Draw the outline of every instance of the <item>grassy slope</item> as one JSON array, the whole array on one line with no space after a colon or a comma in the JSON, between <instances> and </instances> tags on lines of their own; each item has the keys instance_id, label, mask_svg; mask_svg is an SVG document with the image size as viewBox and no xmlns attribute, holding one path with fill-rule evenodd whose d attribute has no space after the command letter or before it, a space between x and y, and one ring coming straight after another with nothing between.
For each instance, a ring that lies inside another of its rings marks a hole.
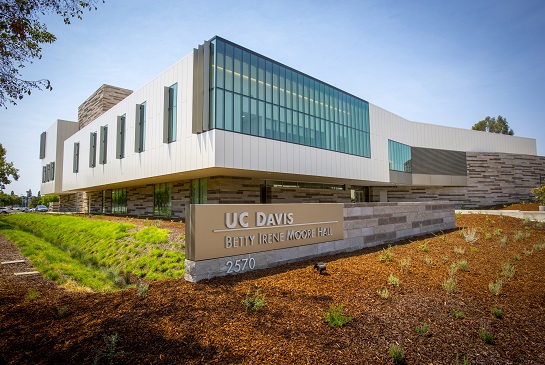
<instances>
[{"instance_id":1,"label":"grassy slope","mask_svg":"<svg viewBox=\"0 0 545 365\"><path fill-rule=\"evenodd\" d=\"M183 273L184 251L168 242L169 231L152 226L133 232L135 225L97 220L91 220L83 217L60 216L36 214L14 214L1 219L0 232L27 252L34 265L49 278L63 283L71 279L79 285L100 291L109 291L125 285L131 275L151 280L181 277Z\"/></svg>"}]
</instances>

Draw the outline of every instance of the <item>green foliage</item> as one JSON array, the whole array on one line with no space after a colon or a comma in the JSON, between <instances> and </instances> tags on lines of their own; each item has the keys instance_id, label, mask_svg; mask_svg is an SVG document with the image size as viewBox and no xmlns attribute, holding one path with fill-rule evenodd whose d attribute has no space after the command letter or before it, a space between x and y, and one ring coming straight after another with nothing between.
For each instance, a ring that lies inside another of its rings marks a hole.
<instances>
[{"instance_id":1,"label":"green foliage","mask_svg":"<svg viewBox=\"0 0 545 365\"><path fill-rule=\"evenodd\" d=\"M411 264L411 258L409 257L405 258L404 258L399 261L399 264L403 273L409 273Z\"/></svg>"},{"instance_id":2,"label":"green foliage","mask_svg":"<svg viewBox=\"0 0 545 365\"><path fill-rule=\"evenodd\" d=\"M518 229L514 236L514 238L513 238L515 242L517 242L525 238L525 234L521 231L519 230Z\"/></svg>"},{"instance_id":3,"label":"green foliage","mask_svg":"<svg viewBox=\"0 0 545 365\"><path fill-rule=\"evenodd\" d=\"M463 319L465 318L465 314L461 311L456 310L452 308L450 312L453 317L457 319Z\"/></svg>"},{"instance_id":4,"label":"green foliage","mask_svg":"<svg viewBox=\"0 0 545 365\"><path fill-rule=\"evenodd\" d=\"M456 263L452 263L450 267L448 272L448 276L446 277L445 278L442 284L443 289L449 294L453 294L457 292L457 279L455 278L455 274L457 271L458 267Z\"/></svg>"},{"instance_id":5,"label":"green foliage","mask_svg":"<svg viewBox=\"0 0 545 365\"><path fill-rule=\"evenodd\" d=\"M39 297L41 293L37 290L32 288L30 289L29 289L26 296L26 300L32 301L33 300L37 300Z\"/></svg>"},{"instance_id":6,"label":"green foliage","mask_svg":"<svg viewBox=\"0 0 545 365\"><path fill-rule=\"evenodd\" d=\"M467 356L465 356L462 358L462 362L459 361L458 355L457 354L456 359L454 365L471 365L471 363L468 359Z\"/></svg>"},{"instance_id":7,"label":"green foliage","mask_svg":"<svg viewBox=\"0 0 545 365\"><path fill-rule=\"evenodd\" d=\"M64 306L59 307L57 311L57 315L59 318L63 318L67 316L69 314L69 310L68 306L64 305Z\"/></svg>"},{"instance_id":8,"label":"green foliage","mask_svg":"<svg viewBox=\"0 0 545 365\"><path fill-rule=\"evenodd\" d=\"M537 243L533 245L533 250L537 251L541 251L545 249L545 242L541 242L543 243Z\"/></svg>"},{"instance_id":9,"label":"green foliage","mask_svg":"<svg viewBox=\"0 0 545 365\"><path fill-rule=\"evenodd\" d=\"M103 333L103 338L104 344L103 348L97 350L97 353L93 362L93 365L97 365L100 364L101 359L106 358L109 364L114 364L116 359L116 358L124 356L126 353L118 349L118 343L119 337L117 332L109 336Z\"/></svg>"},{"instance_id":10,"label":"green foliage","mask_svg":"<svg viewBox=\"0 0 545 365\"><path fill-rule=\"evenodd\" d=\"M423 259L424 264L429 265L433 265L433 261L429 256L425 256Z\"/></svg>"},{"instance_id":11,"label":"green foliage","mask_svg":"<svg viewBox=\"0 0 545 365\"><path fill-rule=\"evenodd\" d=\"M422 244L418 245L418 250L422 252L427 252L429 249L428 245L428 241L423 242Z\"/></svg>"},{"instance_id":12,"label":"green foliage","mask_svg":"<svg viewBox=\"0 0 545 365\"><path fill-rule=\"evenodd\" d=\"M30 94L33 89L52 89L49 81L44 79L36 81L28 81L20 79L22 69L26 64L31 63L36 59L41 59L42 45L54 43L57 38L48 31L45 23L41 22L39 18L51 14L56 14L62 17L65 24L69 24L72 18L82 18L83 11L95 9L96 0L74 1L39 0L27 0L25 1L1 1L0 6L0 40L2 80L0 84L0 107L7 107L8 102L16 106L17 101Z\"/></svg>"},{"instance_id":13,"label":"green foliage","mask_svg":"<svg viewBox=\"0 0 545 365\"><path fill-rule=\"evenodd\" d=\"M535 195L535 200L542 206L544 206L545 204L545 184L537 188L533 188L531 191L531 193Z\"/></svg>"},{"instance_id":14,"label":"green foliage","mask_svg":"<svg viewBox=\"0 0 545 365\"><path fill-rule=\"evenodd\" d=\"M461 255L465 253L465 251L462 247L456 246L453 249L454 253L459 254Z\"/></svg>"},{"instance_id":15,"label":"green foliage","mask_svg":"<svg viewBox=\"0 0 545 365\"><path fill-rule=\"evenodd\" d=\"M404 355L405 351L403 347L398 343L391 345L389 352L390 357L393 360L394 364L399 365L405 364L406 360Z\"/></svg>"},{"instance_id":16,"label":"green foliage","mask_svg":"<svg viewBox=\"0 0 545 365\"><path fill-rule=\"evenodd\" d=\"M500 240L500 247L504 248L507 247L508 243L508 239L507 236L503 236Z\"/></svg>"},{"instance_id":17,"label":"green foliage","mask_svg":"<svg viewBox=\"0 0 545 365\"><path fill-rule=\"evenodd\" d=\"M143 284L141 283L138 287L137 292L137 296L141 298L147 297L147 296L149 292L149 285L147 284Z\"/></svg>"},{"instance_id":18,"label":"green foliage","mask_svg":"<svg viewBox=\"0 0 545 365\"><path fill-rule=\"evenodd\" d=\"M468 270L468 265L466 260L461 260L457 262L457 266L459 267L461 271L467 272Z\"/></svg>"},{"instance_id":19,"label":"green foliage","mask_svg":"<svg viewBox=\"0 0 545 365\"><path fill-rule=\"evenodd\" d=\"M500 292L503 286L503 281L500 279L499 279L495 282L490 282L488 286L491 293L495 296L499 295Z\"/></svg>"},{"instance_id":20,"label":"green foliage","mask_svg":"<svg viewBox=\"0 0 545 365\"><path fill-rule=\"evenodd\" d=\"M491 309L491 312L496 318L501 319L503 318L503 314L502 310L495 307Z\"/></svg>"},{"instance_id":21,"label":"green foliage","mask_svg":"<svg viewBox=\"0 0 545 365\"><path fill-rule=\"evenodd\" d=\"M509 261L502 263L501 268L501 272L503 276L507 278L511 278L515 275L515 271L514 264L513 264Z\"/></svg>"},{"instance_id":22,"label":"green foliage","mask_svg":"<svg viewBox=\"0 0 545 365\"><path fill-rule=\"evenodd\" d=\"M420 326L416 326L415 329L418 335L419 334L421 336L426 336L428 332L429 328L429 325L426 323L424 323L424 324Z\"/></svg>"},{"instance_id":23,"label":"green foliage","mask_svg":"<svg viewBox=\"0 0 545 365\"><path fill-rule=\"evenodd\" d=\"M0 142L0 192L4 189L6 185L10 184L12 180L11 181L10 177L17 181L19 177L18 170L14 167L12 162L6 162L6 150ZM4 87L4 80L0 84L0 107L3 106L2 103L3 94L2 90ZM4 33L2 25L0 25L0 35ZM0 51L2 48L3 39L0 43ZM2 64L4 61L4 56L2 51ZM2 78L4 77L3 74L4 70L2 67ZM0 14L0 23L3 16ZM0 9L2 9L2 5L0 3Z\"/></svg>"},{"instance_id":24,"label":"green foliage","mask_svg":"<svg viewBox=\"0 0 545 365\"><path fill-rule=\"evenodd\" d=\"M466 241L467 242L471 244L476 243L478 239L477 230L474 228L466 228L468 229L461 231L463 232L463 236Z\"/></svg>"},{"instance_id":25,"label":"green foliage","mask_svg":"<svg viewBox=\"0 0 545 365\"><path fill-rule=\"evenodd\" d=\"M381 299L386 300L389 298L390 294L388 289L386 288L380 288L382 289L378 289L377 292L378 295Z\"/></svg>"},{"instance_id":26,"label":"green foliage","mask_svg":"<svg viewBox=\"0 0 545 365\"><path fill-rule=\"evenodd\" d=\"M392 285L393 286L399 286L400 281L399 277L397 277L392 273L391 272L387 280L388 284Z\"/></svg>"},{"instance_id":27,"label":"green foliage","mask_svg":"<svg viewBox=\"0 0 545 365\"><path fill-rule=\"evenodd\" d=\"M265 299L265 295L260 292L262 288L256 288L253 294L251 292L251 287L249 287L245 298L242 302L246 310L250 309L254 311L255 311L267 305L267 303Z\"/></svg>"},{"instance_id":28,"label":"green foliage","mask_svg":"<svg viewBox=\"0 0 545 365\"><path fill-rule=\"evenodd\" d=\"M385 262L393 260L393 254L391 251L391 244L390 246L389 244L387 249L383 249L381 253L379 255L379 261L381 262Z\"/></svg>"},{"instance_id":29,"label":"green foliage","mask_svg":"<svg viewBox=\"0 0 545 365\"><path fill-rule=\"evenodd\" d=\"M77 285L90 288L96 291L110 291L128 285L128 277L132 275L142 277L149 281L167 278L177 278L183 276L183 268L185 253L168 241L169 231L152 226L143 228L139 231L128 233L136 226L129 224L112 222L82 217L28 214L19 214L2 217L0 221L0 233L4 234L32 257L28 256L41 273L60 284L73 280Z\"/></svg>"},{"instance_id":30,"label":"green foliage","mask_svg":"<svg viewBox=\"0 0 545 365\"><path fill-rule=\"evenodd\" d=\"M497 118L488 116L484 119L478 122L472 126L472 130L485 131L493 133L503 134L510 135L514 135L514 131L510 128L506 119L500 115Z\"/></svg>"},{"instance_id":31,"label":"green foliage","mask_svg":"<svg viewBox=\"0 0 545 365\"><path fill-rule=\"evenodd\" d=\"M352 316L343 316L342 314L343 306L341 305L340 304L337 308L335 305L331 305L328 310L328 312L324 314L324 317L330 326L335 327L343 327L344 325L352 320Z\"/></svg>"},{"instance_id":32,"label":"green foliage","mask_svg":"<svg viewBox=\"0 0 545 365\"><path fill-rule=\"evenodd\" d=\"M482 341L487 344L494 344L495 341L494 338L492 331L490 327L487 323L483 321L481 324L479 331L479 336Z\"/></svg>"},{"instance_id":33,"label":"green foliage","mask_svg":"<svg viewBox=\"0 0 545 365\"><path fill-rule=\"evenodd\" d=\"M502 234L503 230L501 229L495 229L493 233L494 235L498 236Z\"/></svg>"}]
</instances>

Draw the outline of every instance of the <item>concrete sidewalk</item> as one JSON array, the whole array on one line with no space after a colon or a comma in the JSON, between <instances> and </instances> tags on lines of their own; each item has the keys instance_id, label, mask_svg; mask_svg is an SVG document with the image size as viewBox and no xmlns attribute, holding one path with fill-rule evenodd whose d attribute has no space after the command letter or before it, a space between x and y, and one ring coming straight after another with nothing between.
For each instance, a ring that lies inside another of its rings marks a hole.
<instances>
[{"instance_id":1,"label":"concrete sidewalk","mask_svg":"<svg viewBox=\"0 0 545 365\"><path fill-rule=\"evenodd\" d=\"M539 211L530 211L508 210L456 210L455 213L470 214L477 214L496 215L500 215L523 219L529 219L534 221L545 222L545 212Z\"/></svg>"}]
</instances>

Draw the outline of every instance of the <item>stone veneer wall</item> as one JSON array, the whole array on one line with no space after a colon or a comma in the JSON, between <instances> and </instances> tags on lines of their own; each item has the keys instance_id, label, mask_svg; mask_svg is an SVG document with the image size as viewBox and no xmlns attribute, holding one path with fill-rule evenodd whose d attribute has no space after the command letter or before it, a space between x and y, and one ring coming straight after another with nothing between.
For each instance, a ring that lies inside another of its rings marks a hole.
<instances>
[{"instance_id":1,"label":"stone veneer wall","mask_svg":"<svg viewBox=\"0 0 545 365\"><path fill-rule=\"evenodd\" d=\"M454 204L446 202L414 202L410 203L353 203L344 204L343 214L344 218L344 239L340 240L242 255L199 261L185 260L185 279L194 282L214 277L227 275L227 262L253 258L255 262L255 269L263 269L327 255L358 250L364 248L401 240L411 237L455 228L455 219Z\"/></svg>"},{"instance_id":2,"label":"stone veneer wall","mask_svg":"<svg viewBox=\"0 0 545 365\"><path fill-rule=\"evenodd\" d=\"M260 179L247 177L216 176L208 178L208 188L207 203L212 204L255 204L260 203Z\"/></svg>"},{"instance_id":3,"label":"stone veneer wall","mask_svg":"<svg viewBox=\"0 0 545 365\"><path fill-rule=\"evenodd\" d=\"M524 201L528 201L531 197L530 190L540 184L540 174L543 182L545 182L545 157L526 155L498 153L487 153L467 152L468 180L468 186L462 187L432 187L426 186L372 187L372 201L379 201L380 191L387 190L389 202L446 200L452 202L458 207L470 208Z\"/></svg>"},{"instance_id":4,"label":"stone veneer wall","mask_svg":"<svg viewBox=\"0 0 545 365\"><path fill-rule=\"evenodd\" d=\"M268 198L268 202L273 203L343 203L351 201L351 190L314 189L308 188L296 188L274 187L268 187L267 192Z\"/></svg>"},{"instance_id":5,"label":"stone veneer wall","mask_svg":"<svg viewBox=\"0 0 545 365\"><path fill-rule=\"evenodd\" d=\"M78 107L78 120L80 129L87 125L115 105L132 93L132 90L117 87L105 84L103 84L99 89L94 92L91 96Z\"/></svg>"}]
</instances>

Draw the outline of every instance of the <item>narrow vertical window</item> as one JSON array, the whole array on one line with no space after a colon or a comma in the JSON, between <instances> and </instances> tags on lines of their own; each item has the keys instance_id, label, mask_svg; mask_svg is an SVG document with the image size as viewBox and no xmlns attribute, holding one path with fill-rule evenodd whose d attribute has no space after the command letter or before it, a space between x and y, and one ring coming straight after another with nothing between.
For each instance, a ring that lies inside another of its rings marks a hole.
<instances>
[{"instance_id":1,"label":"narrow vertical window","mask_svg":"<svg viewBox=\"0 0 545 365\"><path fill-rule=\"evenodd\" d=\"M123 115L117 117L117 134L116 153L116 157L117 159L121 159L125 157L125 121L126 117L127 116Z\"/></svg>"},{"instance_id":2,"label":"narrow vertical window","mask_svg":"<svg viewBox=\"0 0 545 365\"><path fill-rule=\"evenodd\" d=\"M165 109L164 128L163 139L164 143L170 143L176 141L177 125L177 84L175 84L165 89Z\"/></svg>"},{"instance_id":3,"label":"narrow vertical window","mask_svg":"<svg viewBox=\"0 0 545 365\"><path fill-rule=\"evenodd\" d=\"M89 159L89 167L93 168L94 167L96 166L96 152L97 134L96 132L92 132L91 134L90 132L90 140Z\"/></svg>"},{"instance_id":4,"label":"narrow vertical window","mask_svg":"<svg viewBox=\"0 0 545 365\"><path fill-rule=\"evenodd\" d=\"M190 200L192 204L207 204L207 178L203 178L201 179L195 179L191 181L191 195Z\"/></svg>"},{"instance_id":5,"label":"narrow vertical window","mask_svg":"<svg viewBox=\"0 0 545 365\"><path fill-rule=\"evenodd\" d=\"M79 171L79 149L80 145L78 141L77 143L74 143L73 160L73 171L74 173L78 173Z\"/></svg>"},{"instance_id":6,"label":"narrow vertical window","mask_svg":"<svg viewBox=\"0 0 545 365\"><path fill-rule=\"evenodd\" d=\"M41 159L45 158L45 154L46 136L46 132L42 132L40 136L40 159Z\"/></svg>"},{"instance_id":7,"label":"narrow vertical window","mask_svg":"<svg viewBox=\"0 0 545 365\"><path fill-rule=\"evenodd\" d=\"M43 166L42 169L42 183L45 183L46 181L46 174L47 170L46 166Z\"/></svg>"},{"instance_id":8,"label":"narrow vertical window","mask_svg":"<svg viewBox=\"0 0 545 365\"><path fill-rule=\"evenodd\" d=\"M100 127L100 151L99 155L100 155L99 159L99 163L102 164L106 164L107 160L107 137L108 125Z\"/></svg>"},{"instance_id":9,"label":"narrow vertical window","mask_svg":"<svg viewBox=\"0 0 545 365\"><path fill-rule=\"evenodd\" d=\"M127 212L127 189L123 188L119 189L113 189L112 192L112 214L126 214Z\"/></svg>"},{"instance_id":10,"label":"narrow vertical window","mask_svg":"<svg viewBox=\"0 0 545 365\"><path fill-rule=\"evenodd\" d=\"M145 151L145 145L146 123L146 101L141 104L137 104L136 107L135 133L135 152L139 153Z\"/></svg>"}]
</instances>

